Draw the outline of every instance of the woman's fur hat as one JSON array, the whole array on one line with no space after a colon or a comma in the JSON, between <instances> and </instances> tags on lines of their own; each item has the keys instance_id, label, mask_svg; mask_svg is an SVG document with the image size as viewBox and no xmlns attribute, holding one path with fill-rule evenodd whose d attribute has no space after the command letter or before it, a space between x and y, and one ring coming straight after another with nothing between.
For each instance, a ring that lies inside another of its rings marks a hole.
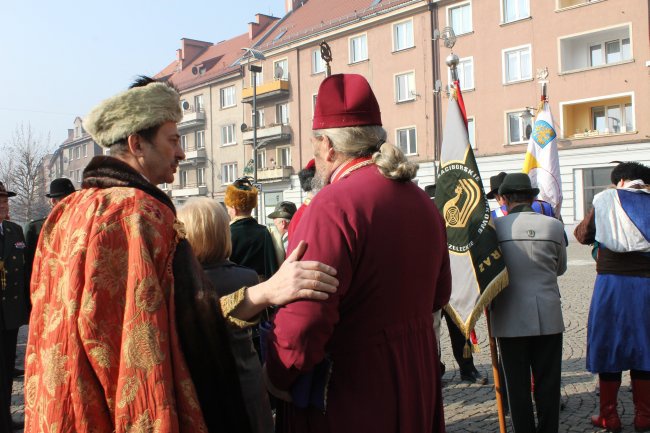
<instances>
[{"instance_id":1,"label":"woman's fur hat","mask_svg":"<svg viewBox=\"0 0 650 433\"><path fill-rule=\"evenodd\" d=\"M102 102L89 113L84 121L84 127L91 135L96 143L104 147L108 147L136 132L160 125L168 121L180 122L182 118L182 113L180 105L180 98L178 92L169 85L164 83L152 83L145 86L132 88Z\"/></svg>"},{"instance_id":2,"label":"woman's fur hat","mask_svg":"<svg viewBox=\"0 0 650 433\"><path fill-rule=\"evenodd\" d=\"M257 206L258 191L247 178L237 179L237 180L227 187L224 201L227 206L243 212L249 212Z\"/></svg>"}]
</instances>

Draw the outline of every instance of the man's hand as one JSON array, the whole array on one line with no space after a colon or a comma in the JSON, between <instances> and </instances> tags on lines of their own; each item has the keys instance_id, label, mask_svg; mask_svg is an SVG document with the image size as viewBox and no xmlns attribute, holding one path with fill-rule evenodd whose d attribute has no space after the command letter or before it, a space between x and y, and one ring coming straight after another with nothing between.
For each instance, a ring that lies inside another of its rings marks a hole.
<instances>
[{"instance_id":1,"label":"man's hand","mask_svg":"<svg viewBox=\"0 0 650 433\"><path fill-rule=\"evenodd\" d=\"M328 299L330 294L336 292L339 281L335 278L336 270L332 267L316 261L300 261L307 248L307 244L302 240L298 246L286 259L276 274L260 285L264 287L264 297L263 302L273 305L283 305L300 299L323 300Z\"/></svg>"}]
</instances>

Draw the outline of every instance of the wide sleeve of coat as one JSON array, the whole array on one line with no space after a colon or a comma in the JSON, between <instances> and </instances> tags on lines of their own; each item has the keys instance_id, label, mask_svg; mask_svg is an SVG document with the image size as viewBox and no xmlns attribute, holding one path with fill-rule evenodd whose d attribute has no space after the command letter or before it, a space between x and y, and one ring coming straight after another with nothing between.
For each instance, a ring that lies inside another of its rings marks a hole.
<instances>
[{"instance_id":1,"label":"wide sleeve of coat","mask_svg":"<svg viewBox=\"0 0 650 433\"><path fill-rule=\"evenodd\" d=\"M88 243L85 280L78 324L82 347L89 362L93 381L97 381L106 400L116 432L139 431L203 431L202 416L188 371L178 362L179 356L173 320L172 271L171 265L175 232L170 226L168 218L155 218L160 209L148 209L152 212L136 212L106 226Z\"/></svg>"},{"instance_id":2,"label":"wide sleeve of coat","mask_svg":"<svg viewBox=\"0 0 650 433\"><path fill-rule=\"evenodd\" d=\"M274 387L283 390L288 390L299 374L311 370L324 359L327 345L339 320L339 304L349 288L352 274L357 233L348 219L339 208L321 200L318 207L313 201L289 243L288 254L297 246L300 240L305 240L308 248L302 260L316 260L336 268L339 281L338 291L325 301L298 301L279 309L274 320L274 328L269 341L269 350L266 366L267 375Z\"/></svg>"},{"instance_id":3,"label":"wide sleeve of coat","mask_svg":"<svg viewBox=\"0 0 650 433\"><path fill-rule=\"evenodd\" d=\"M595 242L596 229L595 222L595 209L592 207L589 212L585 217L576 227L574 231L574 235L577 241L582 244L589 245Z\"/></svg>"}]
</instances>

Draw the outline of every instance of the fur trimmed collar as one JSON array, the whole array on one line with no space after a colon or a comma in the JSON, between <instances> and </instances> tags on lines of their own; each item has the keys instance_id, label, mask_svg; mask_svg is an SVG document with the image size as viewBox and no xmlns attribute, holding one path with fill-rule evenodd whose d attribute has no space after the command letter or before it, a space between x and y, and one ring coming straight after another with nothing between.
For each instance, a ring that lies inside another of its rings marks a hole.
<instances>
[{"instance_id":1,"label":"fur trimmed collar","mask_svg":"<svg viewBox=\"0 0 650 433\"><path fill-rule=\"evenodd\" d=\"M138 189L152 196L170 208L176 215L176 209L169 197L161 190L151 183L141 174L126 163L114 157L108 156L95 156L90 162L84 170L83 174L82 189L93 188L129 187Z\"/></svg>"}]
</instances>

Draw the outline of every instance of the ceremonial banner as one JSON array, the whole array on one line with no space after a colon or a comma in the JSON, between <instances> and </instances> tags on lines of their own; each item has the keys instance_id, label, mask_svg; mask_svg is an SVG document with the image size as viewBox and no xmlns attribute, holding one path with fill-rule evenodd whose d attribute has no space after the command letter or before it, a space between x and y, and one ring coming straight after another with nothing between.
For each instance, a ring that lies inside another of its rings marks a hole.
<instances>
[{"instance_id":1,"label":"ceremonial banner","mask_svg":"<svg viewBox=\"0 0 650 433\"><path fill-rule=\"evenodd\" d=\"M486 306L508 283L508 277L503 258L499 249L495 230L490 218L490 210L472 149L469 142L465 119L460 107L463 107L460 91L455 89L455 95L450 96L441 152L439 176L436 183L436 192L435 203L445 220L452 275L452 291L449 303L445 309L467 337ZM455 88L459 89L457 81Z\"/></svg>"},{"instance_id":2,"label":"ceremonial banner","mask_svg":"<svg viewBox=\"0 0 650 433\"><path fill-rule=\"evenodd\" d=\"M551 204L556 217L559 217L562 203L562 187L560 173L559 158L557 146L557 137L551 112L548 103L544 102L543 107L537 117L533 126L522 171L530 176L532 186L541 189L538 198Z\"/></svg>"}]
</instances>

